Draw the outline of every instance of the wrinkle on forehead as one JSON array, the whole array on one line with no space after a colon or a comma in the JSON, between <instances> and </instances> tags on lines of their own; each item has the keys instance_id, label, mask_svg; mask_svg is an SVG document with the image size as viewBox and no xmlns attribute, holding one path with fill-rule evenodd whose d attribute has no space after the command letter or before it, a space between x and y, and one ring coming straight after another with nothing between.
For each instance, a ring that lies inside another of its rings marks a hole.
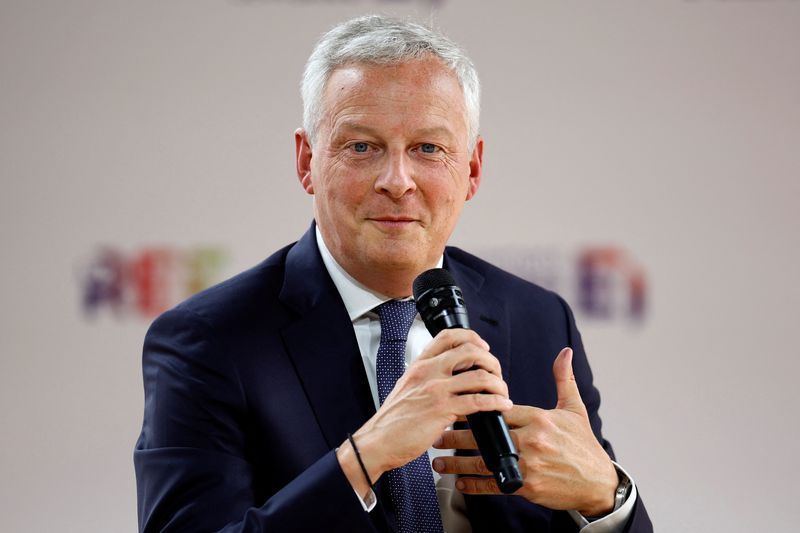
<instances>
[{"instance_id":1,"label":"wrinkle on forehead","mask_svg":"<svg viewBox=\"0 0 800 533\"><path fill-rule=\"evenodd\" d=\"M353 64L337 68L331 75L326 86L323 99L324 109L323 120L332 132L341 127L342 120L347 123L369 121L370 116L388 116L397 117L397 123L418 123L420 128L428 129L441 128L449 129L454 136L454 129L467 129L466 110L462 90L455 75L440 60L424 59L396 65Z\"/></svg>"}]
</instances>

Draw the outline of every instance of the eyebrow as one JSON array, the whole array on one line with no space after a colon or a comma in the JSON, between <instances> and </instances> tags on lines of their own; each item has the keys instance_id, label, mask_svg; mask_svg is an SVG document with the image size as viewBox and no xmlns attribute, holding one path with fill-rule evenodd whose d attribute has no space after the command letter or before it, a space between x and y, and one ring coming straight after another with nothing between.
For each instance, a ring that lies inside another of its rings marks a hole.
<instances>
[{"instance_id":1,"label":"eyebrow","mask_svg":"<svg viewBox=\"0 0 800 533\"><path fill-rule=\"evenodd\" d=\"M352 121L344 121L335 127L337 137L342 131L362 133L376 137L380 137L379 133L373 128L368 125ZM431 136L442 136L451 139L455 137L452 131L448 128L444 126L432 126L413 131L414 136L420 136L424 137Z\"/></svg>"},{"instance_id":2,"label":"eyebrow","mask_svg":"<svg viewBox=\"0 0 800 533\"><path fill-rule=\"evenodd\" d=\"M344 131L351 131L368 134L368 135L377 136L377 131L370 127L366 125L351 121L343 121L340 123L335 125L334 131L335 131L337 135Z\"/></svg>"},{"instance_id":3,"label":"eyebrow","mask_svg":"<svg viewBox=\"0 0 800 533\"><path fill-rule=\"evenodd\" d=\"M442 126L434 126L427 128L423 128L415 132L416 134L424 136L434 136L441 135L445 136L449 138L453 138L454 134L449 128Z\"/></svg>"}]
</instances>

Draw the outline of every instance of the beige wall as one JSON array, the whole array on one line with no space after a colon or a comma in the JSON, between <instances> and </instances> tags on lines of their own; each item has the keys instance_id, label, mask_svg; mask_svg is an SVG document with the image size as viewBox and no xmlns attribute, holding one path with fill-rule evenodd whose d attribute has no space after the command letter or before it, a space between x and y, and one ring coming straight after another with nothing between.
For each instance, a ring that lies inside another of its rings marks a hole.
<instances>
[{"instance_id":1,"label":"beige wall","mask_svg":"<svg viewBox=\"0 0 800 533\"><path fill-rule=\"evenodd\" d=\"M443 29L469 50L483 76L486 162L483 188L469 207L452 242L471 249L544 247L566 256L586 245L609 244L625 248L648 272L648 314L639 326L622 320L582 322L582 329L604 402L601 413L621 461L634 474L659 532L782 531L795 522L799 398L794 379L800 368L797 346L800 170L800 2L792 0L518 1L442 0L434 16ZM181 248L210 244L228 250L227 275L247 267L300 235L310 221L310 201L294 180L292 132L302 116L296 86L315 37L336 21L372 10L429 17L430 2L243 0L108 1L4 0L0 2L0 240L3 252L0 315L0 529L4 531L135 531L136 515L132 448L142 420L140 349L147 322L136 316L101 313L91 321L81 311L79 277L87 256L102 243L130 251L155 243Z\"/></svg>"}]
</instances>

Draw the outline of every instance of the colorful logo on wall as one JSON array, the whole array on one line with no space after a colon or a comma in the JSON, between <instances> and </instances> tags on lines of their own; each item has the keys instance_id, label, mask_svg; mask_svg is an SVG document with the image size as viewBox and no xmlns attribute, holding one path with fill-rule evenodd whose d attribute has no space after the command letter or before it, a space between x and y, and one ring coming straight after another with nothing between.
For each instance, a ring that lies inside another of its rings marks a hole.
<instances>
[{"instance_id":1,"label":"colorful logo on wall","mask_svg":"<svg viewBox=\"0 0 800 533\"><path fill-rule=\"evenodd\" d=\"M578 295L576 302L582 313L591 317L609 319L621 317L633 320L643 320L645 312L646 280L643 269L623 250L616 248L590 248L582 251L578 257L577 291Z\"/></svg>"},{"instance_id":2,"label":"colorful logo on wall","mask_svg":"<svg viewBox=\"0 0 800 533\"><path fill-rule=\"evenodd\" d=\"M151 319L190 296L220 281L229 256L222 247L199 247L183 249L169 246L153 246L126 253L113 246L100 246L78 272L84 313L91 318L105 313L120 317L136 316ZM508 248L483 250L479 255L514 274L561 294L582 319L596 319L600 321L626 321L640 324L646 316L647 282L644 270L632 256L619 247L607 246L588 246L571 253L552 248Z\"/></svg>"},{"instance_id":3,"label":"colorful logo on wall","mask_svg":"<svg viewBox=\"0 0 800 533\"><path fill-rule=\"evenodd\" d=\"M92 317L102 313L110 313L118 317L124 317L134 315L149 319L154 317L186 298L220 281L222 269L227 260L227 253L221 247L200 247L184 249L168 246L155 246L142 248L134 252L126 253L112 246L100 246L79 270L79 278L82 295L82 306L86 315Z\"/></svg>"},{"instance_id":4,"label":"colorful logo on wall","mask_svg":"<svg viewBox=\"0 0 800 533\"><path fill-rule=\"evenodd\" d=\"M642 322L646 314L647 292L647 282L644 269L629 253L616 246L588 246L571 253L545 248L528 249L522 248L509 248L486 250L482 255L497 265L527 280L559 293L570 303L576 314L584 318L606 321L623 320L637 323Z\"/></svg>"}]
</instances>

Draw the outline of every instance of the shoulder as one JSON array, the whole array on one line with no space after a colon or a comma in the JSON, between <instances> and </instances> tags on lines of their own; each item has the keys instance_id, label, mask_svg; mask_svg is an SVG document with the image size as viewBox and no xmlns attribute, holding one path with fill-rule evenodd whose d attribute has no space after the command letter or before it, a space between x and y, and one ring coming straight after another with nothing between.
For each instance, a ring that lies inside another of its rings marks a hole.
<instances>
[{"instance_id":1,"label":"shoulder","mask_svg":"<svg viewBox=\"0 0 800 533\"><path fill-rule=\"evenodd\" d=\"M167 324L184 323L205 329L210 329L218 333L246 327L256 322L263 324L265 317L278 318L287 312L279 302L279 296L285 276L286 255L293 245L289 245L279 250L260 263L232 277L194 295L158 317L151 327L151 331Z\"/></svg>"}]
</instances>

